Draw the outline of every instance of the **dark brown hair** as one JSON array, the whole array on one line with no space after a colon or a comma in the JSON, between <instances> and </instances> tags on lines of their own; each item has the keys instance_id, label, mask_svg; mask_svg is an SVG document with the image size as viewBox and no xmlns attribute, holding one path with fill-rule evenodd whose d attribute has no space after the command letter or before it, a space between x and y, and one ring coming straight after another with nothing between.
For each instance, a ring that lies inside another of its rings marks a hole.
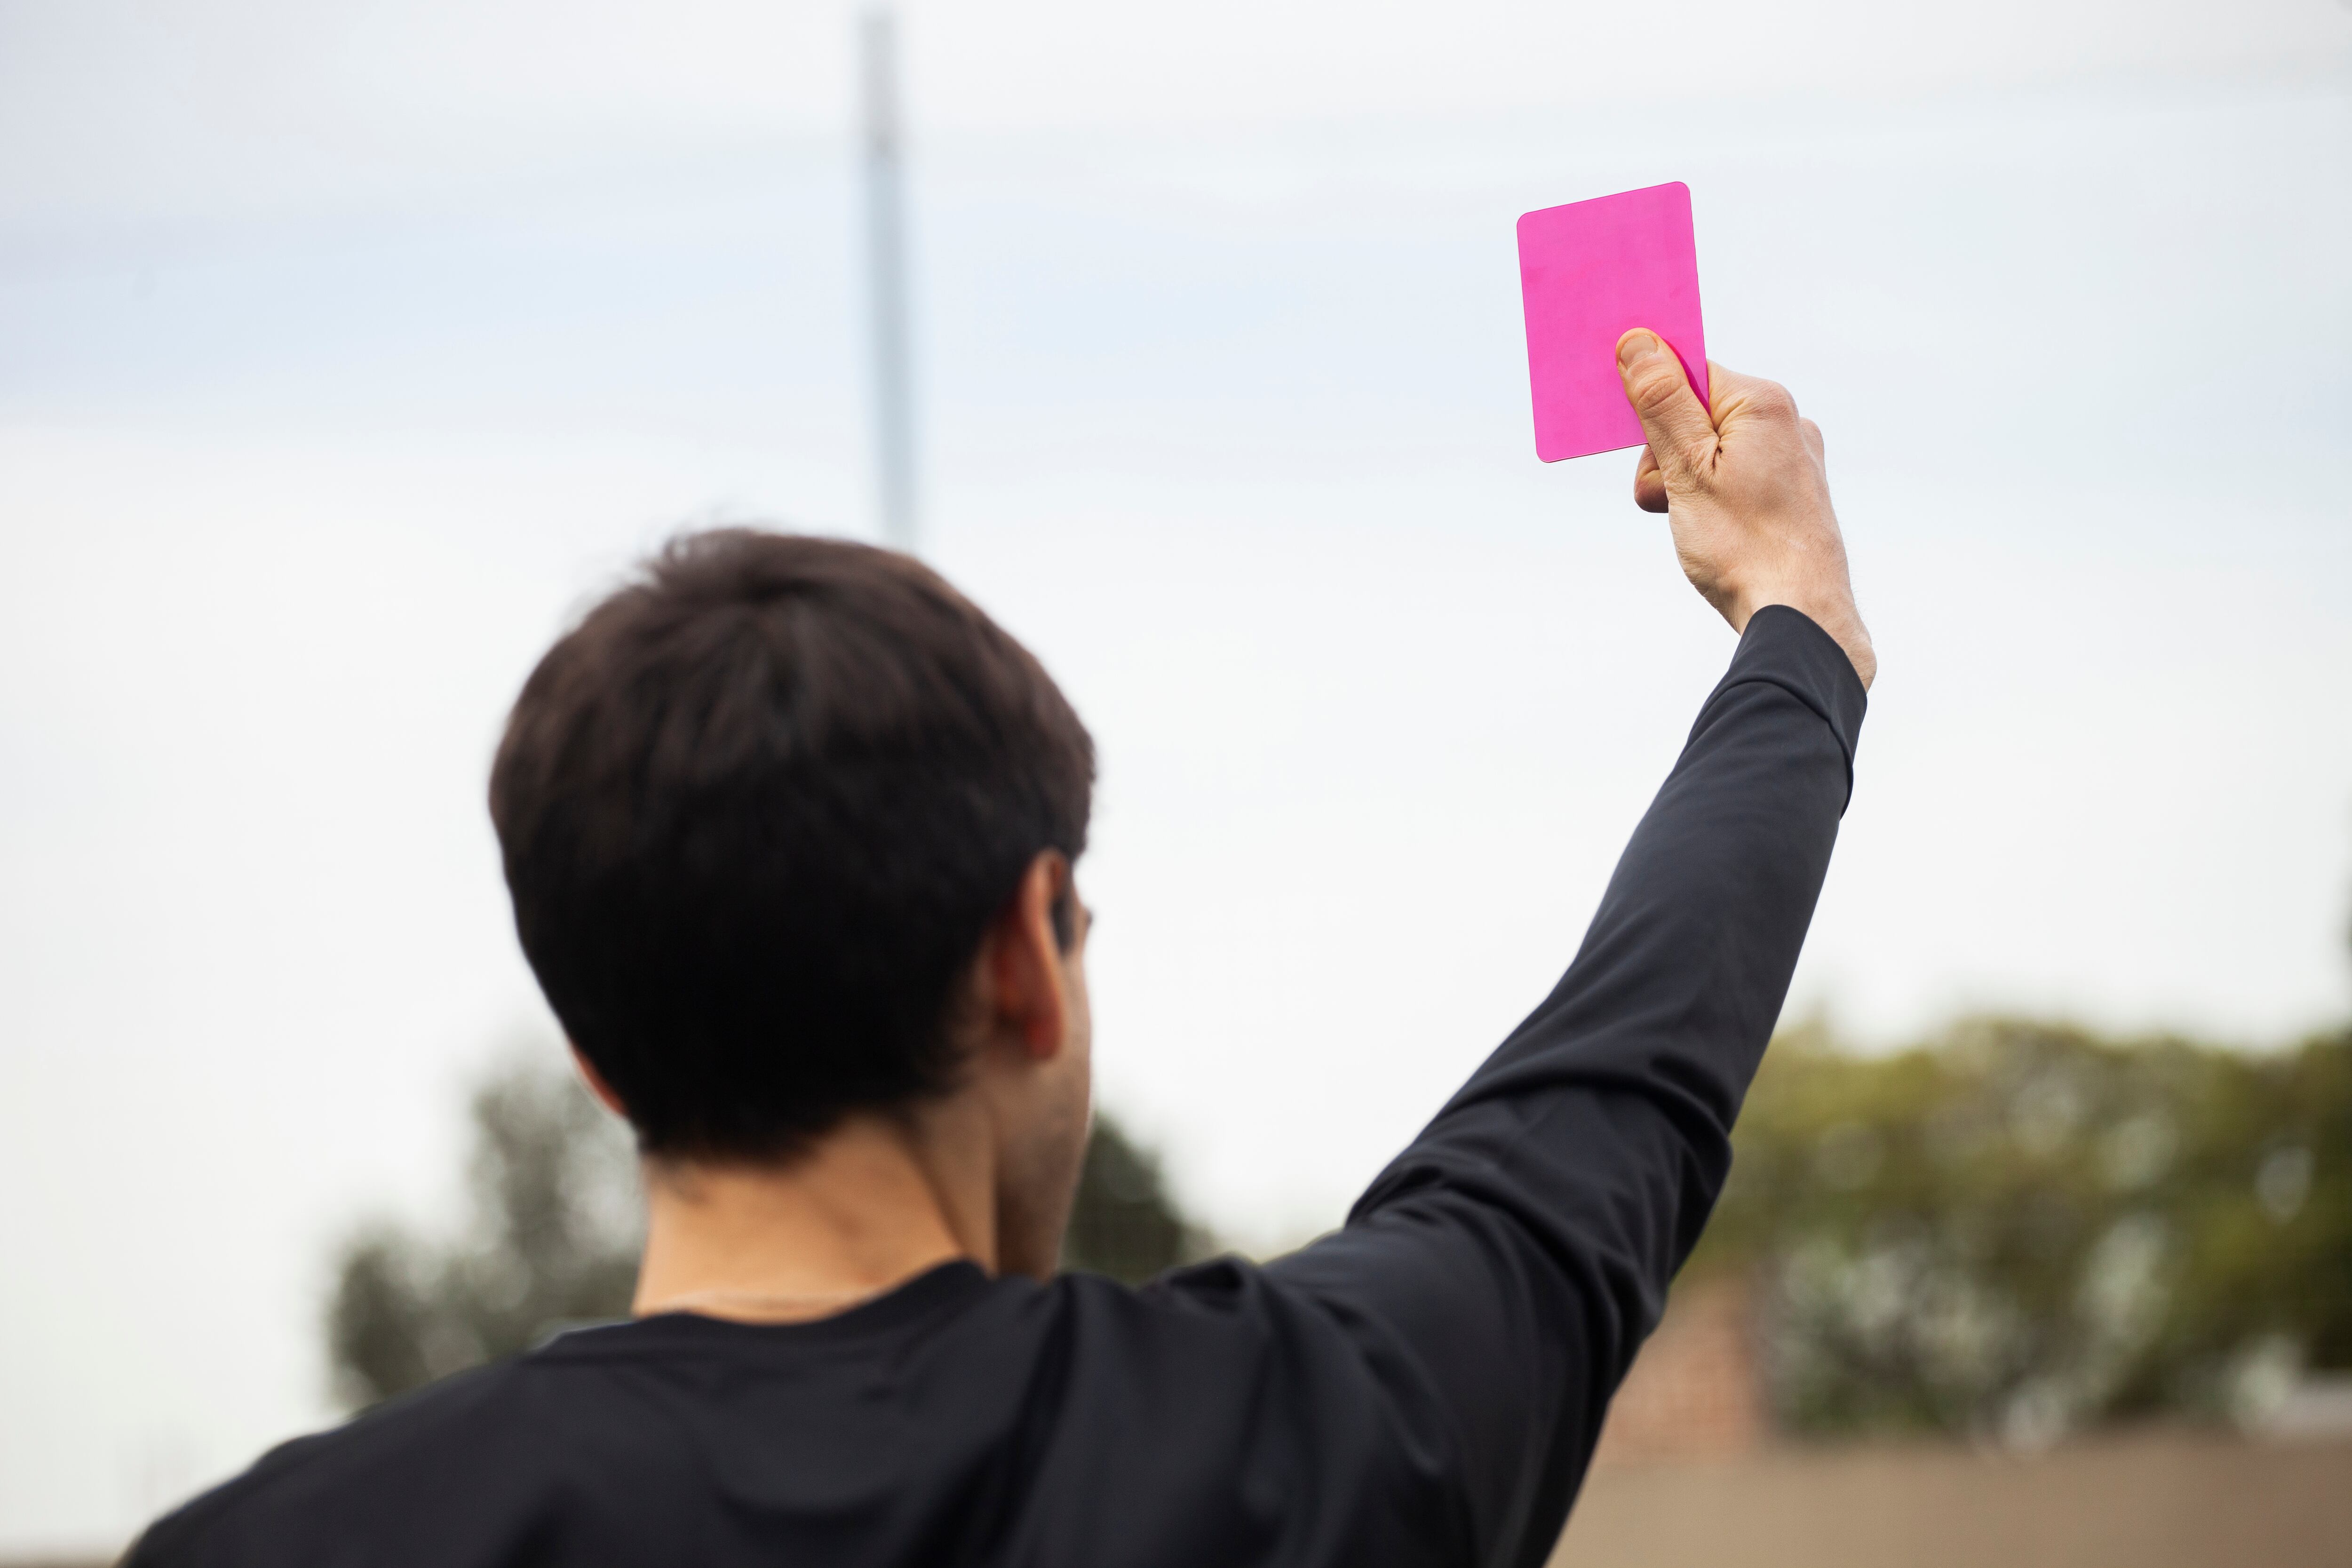
<instances>
[{"instance_id":1,"label":"dark brown hair","mask_svg":"<svg viewBox=\"0 0 2352 1568\"><path fill-rule=\"evenodd\" d=\"M567 1034L624 1101L648 1152L758 1158L782 1152L853 1109L901 1103L950 1087L957 1066L947 1018L956 984L1032 859L1049 847L1076 859L1084 847L1094 771L1090 737L1037 660L937 574L910 558L845 542L728 529L677 538L549 650L523 687L496 758L488 792L522 948Z\"/></svg>"}]
</instances>

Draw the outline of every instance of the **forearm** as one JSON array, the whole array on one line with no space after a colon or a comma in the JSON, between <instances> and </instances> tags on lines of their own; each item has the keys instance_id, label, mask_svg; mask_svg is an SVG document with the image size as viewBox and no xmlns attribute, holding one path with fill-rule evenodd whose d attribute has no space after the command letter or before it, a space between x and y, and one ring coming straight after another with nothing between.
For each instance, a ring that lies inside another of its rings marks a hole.
<instances>
[{"instance_id":1,"label":"forearm","mask_svg":"<svg viewBox=\"0 0 2352 1568\"><path fill-rule=\"evenodd\" d=\"M1729 1167L1728 1130L1782 1005L1846 802L1864 693L1843 650L1811 622L1784 606L1758 612L1726 678L1706 702L1683 754L1628 845L1578 955L1551 994L1367 1192L1344 1232L1279 1269L1301 1287L1376 1319L1381 1341L1409 1358L1432 1406L1444 1408L1483 1552L1548 1546L1591 1451L1608 1397L1659 1313L1666 1284L1696 1239Z\"/></svg>"},{"instance_id":2,"label":"forearm","mask_svg":"<svg viewBox=\"0 0 2352 1568\"><path fill-rule=\"evenodd\" d=\"M1701 1173L1719 1184L1731 1122L1783 1003L1850 792L1852 751L1865 703L1859 683L1840 647L1811 622L1782 605L1759 612L1723 680L1706 700L1682 754L1625 849L1577 955L1550 994L1480 1068L1359 1206L1366 1213L1423 1157L1519 1164L1535 1156L1579 1181L1580 1151L1545 1149L1532 1123L1562 1090L1632 1097L1650 1105L1687 1140ZM1678 1217L1675 1238L1685 1251L1714 1194L1708 1184L1697 1213ZM1657 1173L1680 1199L1680 1173Z\"/></svg>"}]
</instances>

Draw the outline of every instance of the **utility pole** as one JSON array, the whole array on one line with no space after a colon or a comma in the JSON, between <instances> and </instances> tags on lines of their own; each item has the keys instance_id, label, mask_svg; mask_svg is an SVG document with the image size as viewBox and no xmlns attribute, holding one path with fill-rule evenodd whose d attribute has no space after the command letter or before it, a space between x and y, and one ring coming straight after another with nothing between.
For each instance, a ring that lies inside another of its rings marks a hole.
<instances>
[{"instance_id":1,"label":"utility pole","mask_svg":"<svg viewBox=\"0 0 2352 1568\"><path fill-rule=\"evenodd\" d=\"M897 75L895 16L887 3L866 8L859 26L862 74L862 130L877 489L883 541L894 549L913 552L917 542L917 500L904 209L902 142Z\"/></svg>"}]
</instances>

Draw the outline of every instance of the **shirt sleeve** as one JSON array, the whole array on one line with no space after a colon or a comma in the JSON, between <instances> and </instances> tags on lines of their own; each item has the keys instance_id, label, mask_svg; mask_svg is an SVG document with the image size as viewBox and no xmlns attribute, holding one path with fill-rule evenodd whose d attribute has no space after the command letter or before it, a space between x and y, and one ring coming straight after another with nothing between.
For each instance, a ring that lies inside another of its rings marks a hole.
<instances>
[{"instance_id":1,"label":"shirt sleeve","mask_svg":"<svg viewBox=\"0 0 2352 1568\"><path fill-rule=\"evenodd\" d=\"M1729 1131L1784 1001L1846 805L1865 693L1845 652L1801 612L1770 605L1752 617L1727 674L1706 701L1677 763L1627 845L1579 952L1557 986L1360 1199L1343 1230L1265 1269L1270 1286L1312 1301L1357 1345L1396 1437L1459 1503L1453 1530L1476 1563L1540 1564L1552 1548L1596 1443L1609 1400L1661 1312L1667 1285L1697 1238L1729 1171Z\"/></svg>"}]
</instances>

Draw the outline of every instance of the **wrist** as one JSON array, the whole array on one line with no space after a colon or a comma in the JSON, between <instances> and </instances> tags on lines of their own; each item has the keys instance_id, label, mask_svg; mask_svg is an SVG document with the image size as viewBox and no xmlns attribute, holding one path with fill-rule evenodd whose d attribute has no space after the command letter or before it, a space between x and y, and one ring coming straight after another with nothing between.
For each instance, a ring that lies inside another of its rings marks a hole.
<instances>
[{"instance_id":1,"label":"wrist","mask_svg":"<svg viewBox=\"0 0 2352 1568\"><path fill-rule=\"evenodd\" d=\"M1873 685L1876 670L1875 650L1850 592L1839 594L1811 594L1790 591L1765 591L1747 597L1734 627L1744 634L1748 620L1759 610L1774 604L1796 610L1811 620L1845 650L1865 691Z\"/></svg>"}]
</instances>

